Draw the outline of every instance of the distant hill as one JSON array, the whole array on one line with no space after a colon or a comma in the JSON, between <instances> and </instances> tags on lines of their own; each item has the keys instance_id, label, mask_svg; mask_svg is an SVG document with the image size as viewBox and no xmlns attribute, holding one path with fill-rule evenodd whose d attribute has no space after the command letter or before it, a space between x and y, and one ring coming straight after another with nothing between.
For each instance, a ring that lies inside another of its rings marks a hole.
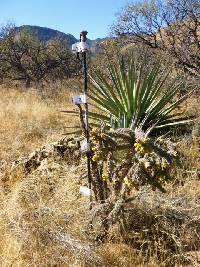
<instances>
[{"instance_id":1,"label":"distant hill","mask_svg":"<svg viewBox=\"0 0 200 267\"><path fill-rule=\"evenodd\" d=\"M38 39L42 41L47 42L51 39L56 38L58 38L64 42L65 42L70 46L74 43L78 42L79 40L75 38L72 34L66 33L61 32L57 30L45 27L36 26L26 25L22 25L24 26L17 27L17 31L20 31L26 29L34 35L38 37ZM99 39L92 40L88 39L87 41L90 47L92 52L96 53L99 49L99 45L102 41L106 39L107 38L97 38Z\"/></svg>"}]
</instances>

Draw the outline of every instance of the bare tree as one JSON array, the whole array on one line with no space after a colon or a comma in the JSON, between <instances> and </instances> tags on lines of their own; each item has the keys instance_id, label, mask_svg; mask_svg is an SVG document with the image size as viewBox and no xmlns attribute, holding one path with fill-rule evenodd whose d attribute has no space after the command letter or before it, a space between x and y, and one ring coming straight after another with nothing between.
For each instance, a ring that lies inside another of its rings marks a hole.
<instances>
[{"instance_id":1,"label":"bare tree","mask_svg":"<svg viewBox=\"0 0 200 267\"><path fill-rule=\"evenodd\" d=\"M29 32L27 30L19 31L12 25L8 25L1 29L0 36L0 77L5 79L23 81L25 82L26 87L30 87L30 84L33 83L37 85L41 82L49 80L63 79L73 77L73 75L76 75L80 68L74 58L67 44L62 42L58 40L51 40L47 43L42 42L35 36L34 36Z\"/></svg>"},{"instance_id":2,"label":"bare tree","mask_svg":"<svg viewBox=\"0 0 200 267\"><path fill-rule=\"evenodd\" d=\"M174 57L178 66L182 67L187 72L200 78L200 0L147 0L129 4L122 9L122 10L117 16L117 20L112 29L113 33L118 36L124 37L131 42L142 43L154 49L160 49L168 52L169 55Z\"/></svg>"}]
</instances>

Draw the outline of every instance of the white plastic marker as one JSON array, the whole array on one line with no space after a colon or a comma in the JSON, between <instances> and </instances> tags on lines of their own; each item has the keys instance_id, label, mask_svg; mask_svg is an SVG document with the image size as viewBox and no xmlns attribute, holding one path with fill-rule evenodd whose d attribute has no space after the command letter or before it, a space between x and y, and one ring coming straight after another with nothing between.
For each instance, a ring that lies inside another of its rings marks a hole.
<instances>
[{"instance_id":1,"label":"white plastic marker","mask_svg":"<svg viewBox=\"0 0 200 267\"><path fill-rule=\"evenodd\" d=\"M78 42L72 45L72 49L73 53L76 53L79 52L77 53L86 52L89 50L89 46L85 41L81 41L79 42Z\"/></svg>"},{"instance_id":2,"label":"white plastic marker","mask_svg":"<svg viewBox=\"0 0 200 267\"><path fill-rule=\"evenodd\" d=\"M84 93L84 95L74 96L72 98L72 102L77 105L77 104L81 105L79 104L86 104L87 102L87 97Z\"/></svg>"},{"instance_id":3,"label":"white plastic marker","mask_svg":"<svg viewBox=\"0 0 200 267\"><path fill-rule=\"evenodd\" d=\"M85 196L90 196L91 195L91 191L88 187L84 186L80 186L80 192L79 190L80 194L81 194Z\"/></svg>"},{"instance_id":4,"label":"white plastic marker","mask_svg":"<svg viewBox=\"0 0 200 267\"><path fill-rule=\"evenodd\" d=\"M90 152L90 144L88 143L86 137L81 143L81 151L84 153L88 152L89 150Z\"/></svg>"}]
</instances>

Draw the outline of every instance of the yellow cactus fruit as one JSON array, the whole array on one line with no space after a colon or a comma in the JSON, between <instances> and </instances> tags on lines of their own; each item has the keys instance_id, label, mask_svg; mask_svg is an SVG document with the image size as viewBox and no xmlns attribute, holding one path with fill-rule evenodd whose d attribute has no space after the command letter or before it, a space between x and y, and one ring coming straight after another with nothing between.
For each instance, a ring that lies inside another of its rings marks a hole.
<instances>
[{"instance_id":1,"label":"yellow cactus fruit","mask_svg":"<svg viewBox=\"0 0 200 267\"><path fill-rule=\"evenodd\" d=\"M99 143L100 142L96 139L91 138L93 139L92 140L93 144L98 145Z\"/></svg>"},{"instance_id":2,"label":"yellow cactus fruit","mask_svg":"<svg viewBox=\"0 0 200 267\"><path fill-rule=\"evenodd\" d=\"M103 180L108 183L110 180L108 174L103 174L102 177Z\"/></svg>"},{"instance_id":3,"label":"yellow cactus fruit","mask_svg":"<svg viewBox=\"0 0 200 267\"><path fill-rule=\"evenodd\" d=\"M160 175L159 178L159 180L163 183L165 183L165 175Z\"/></svg>"},{"instance_id":4,"label":"yellow cactus fruit","mask_svg":"<svg viewBox=\"0 0 200 267\"><path fill-rule=\"evenodd\" d=\"M91 133L93 134L97 134L98 132L98 128L92 128Z\"/></svg>"},{"instance_id":5,"label":"yellow cactus fruit","mask_svg":"<svg viewBox=\"0 0 200 267\"><path fill-rule=\"evenodd\" d=\"M128 187L130 188L132 185L131 181L126 177L124 179L124 184Z\"/></svg>"},{"instance_id":6,"label":"yellow cactus fruit","mask_svg":"<svg viewBox=\"0 0 200 267\"><path fill-rule=\"evenodd\" d=\"M166 169L169 165L168 161L165 159L163 159L161 165L162 169Z\"/></svg>"},{"instance_id":7,"label":"yellow cactus fruit","mask_svg":"<svg viewBox=\"0 0 200 267\"><path fill-rule=\"evenodd\" d=\"M93 161L98 161L99 160L99 156L95 154L92 158Z\"/></svg>"}]
</instances>

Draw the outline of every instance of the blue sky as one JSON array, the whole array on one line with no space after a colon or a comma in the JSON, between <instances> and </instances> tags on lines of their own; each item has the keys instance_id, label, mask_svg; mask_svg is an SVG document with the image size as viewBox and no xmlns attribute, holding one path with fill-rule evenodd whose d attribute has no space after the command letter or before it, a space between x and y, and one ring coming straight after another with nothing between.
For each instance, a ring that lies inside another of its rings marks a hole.
<instances>
[{"instance_id":1,"label":"blue sky","mask_svg":"<svg viewBox=\"0 0 200 267\"><path fill-rule=\"evenodd\" d=\"M27 24L32 25L44 26L62 31L66 33L70 33L77 37L78 37L81 30L86 29L89 33L88 38L92 39L106 37L109 33L109 27L115 19L115 15L125 4L129 2L128 0L0 0L0 12L1 10L0 25L5 24L8 20L14 23L18 26Z\"/></svg>"}]
</instances>

